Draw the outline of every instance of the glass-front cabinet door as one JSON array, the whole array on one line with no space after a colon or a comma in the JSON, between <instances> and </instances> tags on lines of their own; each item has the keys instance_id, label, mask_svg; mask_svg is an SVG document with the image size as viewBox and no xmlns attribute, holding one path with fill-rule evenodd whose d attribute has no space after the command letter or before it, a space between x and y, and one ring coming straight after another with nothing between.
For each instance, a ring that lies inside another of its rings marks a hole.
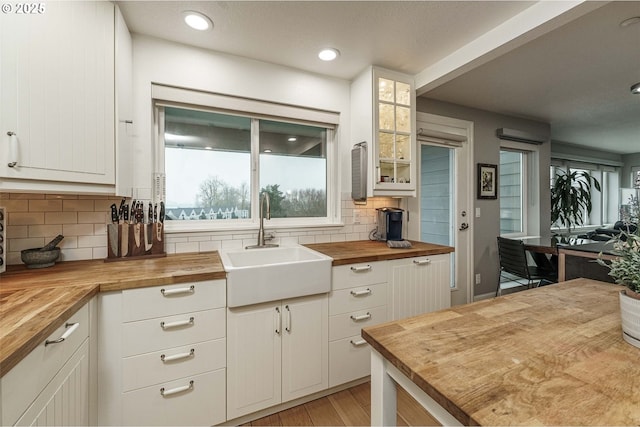
<instances>
[{"instance_id":1,"label":"glass-front cabinet door","mask_svg":"<svg viewBox=\"0 0 640 427\"><path fill-rule=\"evenodd\" d=\"M374 69L374 97L375 107L374 134L375 142L374 159L375 165L374 190L415 191L415 138L414 134L415 112L415 97L413 83L409 78L405 79L400 78L396 75L388 75L382 70Z\"/></svg>"}]
</instances>

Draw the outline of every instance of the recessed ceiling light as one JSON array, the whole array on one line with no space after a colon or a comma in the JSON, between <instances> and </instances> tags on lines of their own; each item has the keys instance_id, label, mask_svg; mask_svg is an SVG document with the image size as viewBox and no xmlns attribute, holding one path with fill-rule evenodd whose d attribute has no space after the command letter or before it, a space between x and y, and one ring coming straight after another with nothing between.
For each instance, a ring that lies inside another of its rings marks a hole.
<instances>
[{"instance_id":1,"label":"recessed ceiling light","mask_svg":"<svg viewBox=\"0 0 640 427\"><path fill-rule=\"evenodd\" d=\"M318 55L319 58L324 61L332 61L336 59L340 54L340 53L337 49L331 48L327 48L322 50L321 50Z\"/></svg>"},{"instance_id":2,"label":"recessed ceiling light","mask_svg":"<svg viewBox=\"0 0 640 427\"><path fill-rule=\"evenodd\" d=\"M640 82L637 83L631 86L630 90L632 94L640 94Z\"/></svg>"},{"instance_id":3,"label":"recessed ceiling light","mask_svg":"<svg viewBox=\"0 0 640 427\"><path fill-rule=\"evenodd\" d=\"M213 27L213 23L210 18L203 14L198 12L192 11L184 11L183 14L184 20L187 25L192 28L200 31L204 31L209 29Z\"/></svg>"},{"instance_id":4,"label":"recessed ceiling light","mask_svg":"<svg viewBox=\"0 0 640 427\"><path fill-rule=\"evenodd\" d=\"M262 152L266 153L270 153L273 151L270 149L266 149Z\"/></svg>"},{"instance_id":5,"label":"recessed ceiling light","mask_svg":"<svg viewBox=\"0 0 640 427\"><path fill-rule=\"evenodd\" d=\"M297 141L297 138L295 137L289 137L288 140L289 142L293 142Z\"/></svg>"},{"instance_id":6,"label":"recessed ceiling light","mask_svg":"<svg viewBox=\"0 0 640 427\"><path fill-rule=\"evenodd\" d=\"M636 16L624 20L620 23L620 27L627 27L631 25L640 23L640 16Z\"/></svg>"}]
</instances>

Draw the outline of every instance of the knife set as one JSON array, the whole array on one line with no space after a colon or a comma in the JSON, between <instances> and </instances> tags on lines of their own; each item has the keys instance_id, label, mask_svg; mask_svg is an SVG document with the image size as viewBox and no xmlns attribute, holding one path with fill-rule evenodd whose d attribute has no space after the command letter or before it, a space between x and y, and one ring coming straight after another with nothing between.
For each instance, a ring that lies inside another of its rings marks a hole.
<instances>
[{"instance_id":1,"label":"knife set","mask_svg":"<svg viewBox=\"0 0 640 427\"><path fill-rule=\"evenodd\" d=\"M115 204L111 204L111 223L107 225L107 260L121 260L140 257L165 256L164 243L164 224L165 210L164 203L156 204L149 203L145 214L144 202L133 200L129 206L123 198L119 208Z\"/></svg>"}]
</instances>

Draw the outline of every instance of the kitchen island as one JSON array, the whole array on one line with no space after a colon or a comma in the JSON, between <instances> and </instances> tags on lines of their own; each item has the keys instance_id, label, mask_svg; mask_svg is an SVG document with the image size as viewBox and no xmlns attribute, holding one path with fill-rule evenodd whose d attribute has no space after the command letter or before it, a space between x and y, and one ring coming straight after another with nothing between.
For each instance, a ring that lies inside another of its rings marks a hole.
<instances>
[{"instance_id":1,"label":"kitchen island","mask_svg":"<svg viewBox=\"0 0 640 427\"><path fill-rule=\"evenodd\" d=\"M621 331L618 298L619 286L588 279L576 279L570 281L491 299L363 329L362 336L372 347L372 425L392 425L395 421L395 380L445 425L638 425L640 421L640 350L624 342Z\"/></svg>"}]
</instances>

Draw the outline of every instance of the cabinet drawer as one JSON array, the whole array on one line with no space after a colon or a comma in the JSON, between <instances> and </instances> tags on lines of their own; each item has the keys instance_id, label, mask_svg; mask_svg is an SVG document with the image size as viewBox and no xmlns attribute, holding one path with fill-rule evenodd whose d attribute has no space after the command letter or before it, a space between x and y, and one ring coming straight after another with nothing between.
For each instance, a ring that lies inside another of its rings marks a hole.
<instances>
[{"instance_id":1,"label":"cabinet drawer","mask_svg":"<svg viewBox=\"0 0 640 427\"><path fill-rule=\"evenodd\" d=\"M185 346L172 348L123 359L123 368L122 375L123 391L128 391L184 377L218 369L224 368L226 364L226 339L218 339Z\"/></svg>"},{"instance_id":2,"label":"cabinet drawer","mask_svg":"<svg viewBox=\"0 0 640 427\"><path fill-rule=\"evenodd\" d=\"M163 317L135 322L126 323L122 325L122 339L123 357L136 355L174 347L187 345L191 343L211 340L225 337L226 328L225 309L208 310Z\"/></svg>"},{"instance_id":3,"label":"cabinet drawer","mask_svg":"<svg viewBox=\"0 0 640 427\"><path fill-rule=\"evenodd\" d=\"M378 261L374 262L362 263L332 267L332 289L343 289L357 286L388 282L387 275L388 270L386 261Z\"/></svg>"},{"instance_id":4,"label":"cabinet drawer","mask_svg":"<svg viewBox=\"0 0 640 427\"><path fill-rule=\"evenodd\" d=\"M371 308L367 308L362 310L331 316L329 319L329 341L333 341L339 339L360 334L362 328L375 325L387 321L387 305Z\"/></svg>"},{"instance_id":5,"label":"cabinet drawer","mask_svg":"<svg viewBox=\"0 0 640 427\"><path fill-rule=\"evenodd\" d=\"M222 369L193 376L189 376L181 379L129 392L122 395L123 425L163 425L188 426L193 425L208 426L218 424L225 421L226 415L225 411L226 403L225 388L225 370Z\"/></svg>"},{"instance_id":6,"label":"cabinet drawer","mask_svg":"<svg viewBox=\"0 0 640 427\"><path fill-rule=\"evenodd\" d=\"M88 304L86 304L45 340L41 343L1 379L2 394L2 425L13 425L21 414L31 403L51 380L87 338L89 334L89 313ZM71 333L62 342L46 344L47 341L58 340L66 333Z\"/></svg>"},{"instance_id":7,"label":"cabinet drawer","mask_svg":"<svg viewBox=\"0 0 640 427\"><path fill-rule=\"evenodd\" d=\"M385 305L388 299L388 286L385 282L381 284L371 285L347 289L335 290L330 293L329 302L329 315L348 313L382 305Z\"/></svg>"},{"instance_id":8,"label":"cabinet drawer","mask_svg":"<svg viewBox=\"0 0 640 427\"><path fill-rule=\"evenodd\" d=\"M329 388L370 375L370 360L371 356L370 347L360 335L355 336L335 341L329 343Z\"/></svg>"},{"instance_id":9,"label":"cabinet drawer","mask_svg":"<svg viewBox=\"0 0 640 427\"><path fill-rule=\"evenodd\" d=\"M173 285L148 287L123 291L122 316L125 322L147 319L176 314L225 307L226 301L226 280L212 280L207 281L177 284Z\"/></svg>"}]
</instances>

